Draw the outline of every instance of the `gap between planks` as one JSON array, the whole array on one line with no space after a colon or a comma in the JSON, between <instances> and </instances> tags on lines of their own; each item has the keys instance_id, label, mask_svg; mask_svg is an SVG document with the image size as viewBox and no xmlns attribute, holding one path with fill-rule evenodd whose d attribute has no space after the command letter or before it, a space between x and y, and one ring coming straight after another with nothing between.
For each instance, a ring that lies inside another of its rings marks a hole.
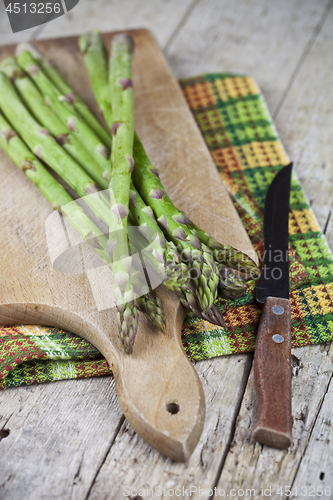
<instances>
[{"instance_id":1,"label":"gap between planks","mask_svg":"<svg viewBox=\"0 0 333 500\"><path fill-rule=\"evenodd\" d=\"M169 46L170 46L177 35L179 33L189 17L193 11L197 6L200 2L200 0L193 0L192 2L175 28L169 39L163 48L163 53L165 54L168 50Z\"/></svg>"},{"instance_id":2,"label":"gap between planks","mask_svg":"<svg viewBox=\"0 0 333 500\"><path fill-rule=\"evenodd\" d=\"M323 397L318 406L318 411L317 411L312 425L309 433L308 434L308 438L306 446L305 446L301 457L297 465L293 479L291 485L291 492L294 488L295 482L297 481L298 477L299 470L301 469L302 463L308 449L311 439L313 433L315 428L324 403L331 383L333 378L333 371L327 383L325 391L323 395ZM291 497L296 499L298 497Z\"/></svg>"},{"instance_id":3,"label":"gap between planks","mask_svg":"<svg viewBox=\"0 0 333 500\"><path fill-rule=\"evenodd\" d=\"M84 500L88 500L89 497L96 480L109 454L111 449L114 444L116 439L123 424L125 420L125 417L126 416L122 415L119 420L118 425L112 439L108 448L100 464L97 469L92 481L90 485ZM79 475L79 471L78 469L78 473ZM81 463L80 466L81 468Z\"/></svg>"},{"instance_id":4,"label":"gap between planks","mask_svg":"<svg viewBox=\"0 0 333 500\"><path fill-rule=\"evenodd\" d=\"M323 11L323 13L319 21L314 29L304 50L288 82L285 90L281 98L272 114L273 120L275 121L284 103L295 80L301 69L306 58L314 44L324 24L327 19L329 13L333 6L333 0L328 0L328 1Z\"/></svg>"},{"instance_id":5,"label":"gap between planks","mask_svg":"<svg viewBox=\"0 0 333 500\"><path fill-rule=\"evenodd\" d=\"M217 470L216 476L212 488L210 489L214 490L218 485L221 474L232 444L235 435L237 418L238 418L243 401L247 386L247 382L252 369L254 357L254 353L248 353L247 356L252 358L246 373L245 371L243 377L244 383L243 391L236 407L235 418L232 425L229 438L226 447L226 449L221 458L221 462ZM245 381L246 378L246 383Z\"/></svg>"}]
</instances>

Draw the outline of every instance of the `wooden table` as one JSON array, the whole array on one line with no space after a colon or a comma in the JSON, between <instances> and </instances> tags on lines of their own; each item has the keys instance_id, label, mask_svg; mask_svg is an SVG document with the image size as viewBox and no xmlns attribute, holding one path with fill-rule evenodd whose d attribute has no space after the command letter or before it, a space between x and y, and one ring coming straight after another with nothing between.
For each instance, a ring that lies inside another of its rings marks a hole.
<instances>
[{"instance_id":1,"label":"wooden table","mask_svg":"<svg viewBox=\"0 0 333 500\"><path fill-rule=\"evenodd\" d=\"M333 455L331 450L333 435L333 348L329 344L293 349L293 393L294 443L288 451L280 451L256 444L250 438L257 410L253 383L252 354L238 355L199 362L195 365L204 387L207 409L206 423L201 439L188 464L175 463L159 454L134 433L125 420L117 402L113 379L109 377L67 381L0 391L0 429L10 429L10 434L0 430L0 500L74 499L83 500L118 499L131 490L131 496L151 497L155 487L155 498L162 498L157 494L164 488L163 497L185 498L192 486L192 498L207 498L214 487L232 498L262 496L262 486L270 498L285 498L277 493L292 490L290 498L311 498L323 489L325 499L325 487L333 487ZM264 94L282 140L295 164L295 169L331 246L333 242L332 207L333 183L333 0L327 0L206 0L80 0L79 5L65 16L49 24L16 35L10 34L2 2L0 8L0 43L11 43L28 38L33 39L79 33L95 27L105 31L133 27L145 27L153 31L177 78L212 71L231 71L250 74L256 79Z\"/></svg>"}]
</instances>

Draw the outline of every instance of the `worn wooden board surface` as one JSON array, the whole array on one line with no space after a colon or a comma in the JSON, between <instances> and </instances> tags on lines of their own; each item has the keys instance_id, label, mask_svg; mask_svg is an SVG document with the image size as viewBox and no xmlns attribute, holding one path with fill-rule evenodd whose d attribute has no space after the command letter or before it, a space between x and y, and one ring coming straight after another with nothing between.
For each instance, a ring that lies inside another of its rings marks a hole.
<instances>
[{"instance_id":1,"label":"worn wooden board surface","mask_svg":"<svg viewBox=\"0 0 333 500\"><path fill-rule=\"evenodd\" d=\"M138 488L197 486L206 489L217 486L229 493L232 488L256 488L259 497L263 485L272 488L271 498L284 498L276 494L278 486L294 486L291 498L310 498L310 485L316 488L333 486L332 441L332 348L324 345L300 348L293 350L293 393L294 443L288 452L263 447L251 441L251 430L256 416L251 355L232 356L200 362L195 365L204 388L207 408L207 418L201 439L188 465L177 464L157 454L139 438L112 408L115 403L114 387L109 379L67 381L38 387L8 390L0 394L0 427L11 429L11 433L0 441L1 456L8 462L0 481L0 498L34 498L34 488L40 498L103 499L122 498L123 486ZM264 3L258 0L217 1L193 0L184 8L184 2L171 2L160 0L140 1L139 11L131 11L133 27L143 11L157 12L154 19L146 16L140 18L141 25L153 29L177 77L212 71L236 71L252 74L262 88L289 154L295 161L298 174L323 228L327 225L328 237L332 228L329 216L331 208L333 171L330 134L331 124L331 51L333 27L332 1L320 0L291 1L275 0ZM99 14L88 18L74 9L68 22L59 23L64 33L79 32L84 22L84 29L105 25L104 6L109 3L120 24L125 22L129 4L104 0L94 3L99 5ZM57 420L57 435L52 434L52 425L46 416L52 407ZM42 446L38 436L43 433L52 437L51 449ZM101 402L100 394L108 394L110 402L98 413L96 408ZM23 449L37 447L36 453L24 456ZM76 431L68 432L77 423L77 415L82 415ZM157 11L165 12L166 8L171 8L162 20ZM210 498L197 492L191 498ZM68 447L63 444L62 435L71 442ZM42 28L35 36L45 36ZM101 451L100 439L107 444ZM26 419L20 419L25 407ZM36 468L28 467L28 462L34 463ZM55 473L59 480L52 480Z\"/></svg>"}]
</instances>

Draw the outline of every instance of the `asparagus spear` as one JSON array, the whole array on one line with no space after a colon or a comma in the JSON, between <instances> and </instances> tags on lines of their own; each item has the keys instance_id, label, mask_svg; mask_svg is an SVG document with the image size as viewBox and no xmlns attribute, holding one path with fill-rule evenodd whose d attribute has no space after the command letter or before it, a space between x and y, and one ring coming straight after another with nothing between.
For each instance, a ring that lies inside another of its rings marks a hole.
<instances>
[{"instance_id":1,"label":"asparagus spear","mask_svg":"<svg viewBox=\"0 0 333 500\"><path fill-rule=\"evenodd\" d=\"M166 271L164 285L171 290L176 291L184 288L188 282L188 268L181 262L176 248L169 242L165 240L164 236L156 222L152 211L144 202L139 194L133 184L131 184L130 211L133 219L139 227L143 227L148 241L153 248L153 253L158 260L162 258L165 265ZM98 105L104 116L105 120L111 130L113 121L112 115L111 96L109 90L107 53L103 38L100 32L93 31L79 38L79 47L83 55L88 73L92 89ZM164 259L161 253L161 247L164 248ZM158 233L158 238L154 237L156 232Z\"/></svg>"},{"instance_id":2,"label":"asparagus spear","mask_svg":"<svg viewBox=\"0 0 333 500\"><path fill-rule=\"evenodd\" d=\"M207 318L208 317L204 318L207 319ZM201 317L203 317L202 315ZM209 319L208 318L208 320L209 320Z\"/></svg>"},{"instance_id":3,"label":"asparagus spear","mask_svg":"<svg viewBox=\"0 0 333 500\"><path fill-rule=\"evenodd\" d=\"M0 70L4 72L11 79L30 112L36 117L37 121L43 125L63 148L76 160L81 167L88 172L101 188L108 189L108 182L102 175L98 175L99 169L99 165L89 150L74 130L70 130L57 116L46 103L42 95L28 75L21 69L14 57L7 57L0 62Z\"/></svg>"},{"instance_id":4,"label":"asparagus spear","mask_svg":"<svg viewBox=\"0 0 333 500\"><path fill-rule=\"evenodd\" d=\"M107 53L103 38L100 32L96 31L92 31L87 34L83 35L79 38L79 47L84 58L93 93L106 121L110 128L112 127L112 113L111 96L108 90L107 63ZM223 245L197 226L191 223L191 228L196 229L201 242L206 244L212 251L216 250L215 257L218 262L222 262L233 267L241 264L241 272L247 272L254 273L257 268L253 262L246 255L236 251L230 245ZM135 142L142 148L139 138L135 134Z\"/></svg>"},{"instance_id":5,"label":"asparagus spear","mask_svg":"<svg viewBox=\"0 0 333 500\"><path fill-rule=\"evenodd\" d=\"M8 77L4 73L0 72L0 107L7 118L36 156L43 160L81 197L85 197L85 202L92 210L98 219L101 219L108 224L109 220L109 212L107 203L99 197L99 188L94 182L52 137L48 130L44 128L33 118L20 99L16 91ZM85 196L89 194L96 194L96 196Z\"/></svg>"},{"instance_id":6,"label":"asparagus spear","mask_svg":"<svg viewBox=\"0 0 333 500\"><path fill-rule=\"evenodd\" d=\"M185 214L181 213L173 204L160 181L157 169L152 166L138 137L134 137L135 164L132 175L134 184L153 210L158 222L168 236L176 245L181 252L182 260L191 265L191 276L198 290L198 299L200 307L204 312L211 308L217 295L218 278L215 266L214 261L205 250L203 253L201 243L197 236L188 226L188 219Z\"/></svg>"},{"instance_id":7,"label":"asparagus spear","mask_svg":"<svg viewBox=\"0 0 333 500\"><path fill-rule=\"evenodd\" d=\"M79 47L84 58L94 96L108 126L111 131L112 125L112 117L111 96L108 83L108 73L107 52L102 35L97 31L92 31L85 35L82 35L79 39Z\"/></svg>"},{"instance_id":8,"label":"asparagus spear","mask_svg":"<svg viewBox=\"0 0 333 500\"><path fill-rule=\"evenodd\" d=\"M71 144L68 139L72 137L75 141L75 132L70 132L68 128L61 123L58 118L45 103L40 93L31 80L17 64L14 58L8 58L1 63L2 68L14 81L21 93L22 98L28 103L31 110L37 117L42 124L49 129L52 135L64 137L67 130L66 138L67 139L64 145L64 149L68 148L73 157L80 160L79 162L84 168L86 163L91 166L95 179L102 188L106 189L108 185L107 181L104 179L96 167L96 163L90 154L91 161L87 160L84 155L85 146L76 148L73 155ZM154 247L155 257L161 258L157 252L162 250L159 242L155 240L152 244ZM170 287L173 276L167 276L166 287L170 281ZM179 268L174 271L179 275ZM169 264L171 251L169 251L169 257L168 262ZM84 157L81 159L81 153Z\"/></svg>"},{"instance_id":9,"label":"asparagus spear","mask_svg":"<svg viewBox=\"0 0 333 500\"><path fill-rule=\"evenodd\" d=\"M128 35L116 35L112 41L112 55L109 74L114 113L114 122L112 127L113 145L111 155L110 200L109 246L116 291L116 302L117 306L120 337L127 353L131 353L137 329L135 296L131 281L131 272L130 265L131 261L127 228L127 222L129 211L129 202L131 173L133 166L133 148L134 114L132 78L132 63L133 41Z\"/></svg>"},{"instance_id":10,"label":"asparagus spear","mask_svg":"<svg viewBox=\"0 0 333 500\"><path fill-rule=\"evenodd\" d=\"M218 326L222 327L227 330L227 326L225 322L222 314L220 310L216 304L213 304L212 308L208 311L205 313L201 311L197 312L196 315L200 314L199 315L198 317L204 320L214 324Z\"/></svg>"},{"instance_id":11,"label":"asparagus spear","mask_svg":"<svg viewBox=\"0 0 333 500\"><path fill-rule=\"evenodd\" d=\"M101 34L97 32L92 32L85 35L81 36L79 40L79 46L84 58L90 81L95 97L100 108L104 115L105 120L111 129L112 124L111 107L111 97L108 91L107 70L107 54L103 39ZM242 279L232 275L223 267L219 273L219 284L223 296L235 296L245 292L246 287ZM224 325L223 317L218 308L214 306L215 316L212 311L209 318L202 312L195 296L195 292L192 287L192 290L188 289L181 295L183 304L194 312L198 316L219 325ZM140 211L140 206L137 210L131 206L131 213L137 224L143 223L144 215ZM213 241L206 238L200 240L210 248L206 248L206 254L212 254L210 243ZM215 248L219 249L224 248L230 250L228 255L235 254L233 247L223 246L214 240L218 244ZM143 200L133 186L132 200ZM242 258L249 264L250 270L254 266L247 256L240 254L237 258ZM152 218L148 216L144 223L147 223L148 227L154 227ZM200 235L208 235L195 226L192 228L197 230ZM142 146L137 135L134 140ZM211 259L211 255L207 258Z\"/></svg>"},{"instance_id":12,"label":"asparagus spear","mask_svg":"<svg viewBox=\"0 0 333 500\"><path fill-rule=\"evenodd\" d=\"M107 54L102 35L98 32L91 32L86 35L81 36L79 40L79 47L83 55L92 88L97 102L104 115L104 119L111 128L112 124L112 113L111 96L108 91L107 70ZM131 213L137 224L142 224L142 221L150 227L155 227L151 212L147 220L146 212L148 212L148 206L143 215L141 210L145 207L138 206L136 209L132 204L131 209ZM171 246L171 242L166 241L167 247L169 254L166 258L167 262L167 269L179 269L174 267L175 255L173 253L175 249ZM197 312L200 308L196 299L192 297L191 293L188 290L187 293L182 295L182 301L186 304L186 296L190 302L186 305L194 311L193 306L195 300ZM135 188L132 187L132 199L137 199L139 204L142 199ZM184 263L181 263L181 276L184 276L187 281ZM144 152L143 147L137 135L135 133L135 142L139 145ZM210 269L206 266L206 272L210 273ZM138 164L138 159L136 156L136 164ZM200 259L200 253L198 252L198 259ZM198 264L194 261L194 267ZM217 281L215 277L215 287ZM183 283L180 288L184 288ZM157 172L155 168L153 172ZM146 215L146 220L143 219ZM201 279L206 279L206 276Z\"/></svg>"},{"instance_id":13,"label":"asparagus spear","mask_svg":"<svg viewBox=\"0 0 333 500\"><path fill-rule=\"evenodd\" d=\"M21 132L31 149L35 148L39 151L43 147L43 158L81 197L88 193L98 192L98 187L94 185L92 179L89 179L83 171L73 162L71 158L61 153L61 147L56 144L47 133L47 129L42 129L38 123L34 122L32 118L19 100L15 92L12 92L13 103L12 104L15 108L13 113L9 106L7 111L17 124L19 116L22 120L21 127ZM156 296L153 292L150 297L140 299L140 309L145 301L152 302L152 297L155 297L155 304L151 304L149 307L145 306L144 310L151 312L151 321L162 329L163 321L160 305ZM86 203L90 206L97 217L108 223L109 219L109 212L107 205L94 197L90 196L85 198ZM4 77L4 86L9 87L8 82ZM37 110L39 108L40 100L35 102ZM103 181L102 176L99 176L99 181L101 185ZM153 316L152 310L155 310L155 316ZM132 268L133 277L135 273ZM33 87L34 83L30 82ZM27 80L23 78L19 80ZM41 113L43 116L43 109Z\"/></svg>"},{"instance_id":14,"label":"asparagus spear","mask_svg":"<svg viewBox=\"0 0 333 500\"><path fill-rule=\"evenodd\" d=\"M150 290L150 292L137 298L136 300L138 309L145 314L151 323L155 326L164 333L166 325L166 319L164 313L162 302L160 300L157 296L154 290Z\"/></svg>"},{"instance_id":15,"label":"asparagus spear","mask_svg":"<svg viewBox=\"0 0 333 500\"><path fill-rule=\"evenodd\" d=\"M160 233L161 238L159 244L163 247L165 243L165 258L166 274L163 283L166 287L179 295L182 303L186 308L191 310L196 316L219 326L226 327L222 314L217 306L213 305L213 307L205 313L201 310L196 295L196 291L194 286L189 279L189 269L186 264L182 263L180 259L180 255L173 243L164 239L164 236L156 222L152 211L144 202L132 184L131 189L132 196L130 198L130 213L135 221L138 225L144 223L145 234L148 241L152 241L153 237L149 230L150 228L153 233ZM239 282L242 278L235 277ZM233 282L228 283L229 288Z\"/></svg>"},{"instance_id":16,"label":"asparagus spear","mask_svg":"<svg viewBox=\"0 0 333 500\"><path fill-rule=\"evenodd\" d=\"M76 111L70 96L63 95L53 84L46 75L29 52L22 52L17 58L18 63L22 69L26 71L31 77L43 95L47 104L51 107L56 114L69 129L75 132L82 142L88 147L99 166L98 174L101 174L105 179L109 179L110 170L109 159L109 150Z\"/></svg>"},{"instance_id":17,"label":"asparagus spear","mask_svg":"<svg viewBox=\"0 0 333 500\"><path fill-rule=\"evenodd\" d=\"M180 296L181 302L184 306L186 308L193 312L197 317L205 320L222 327L226 328L223 316L217 305L213 304L211 308L205 312L201 309L198 301L196 295L196 290L194 285L192 281L187 289L177 294Z\"/></svg>"},{"instance_id":18,"label":"asparagus spear","mask_svg":"<svg viewBox=\"0 0 333 500\"><path fill-rule=\"evenodd\" d=\"M107 70L107 54L102 35L97 32L91 32L86 35L81 36L79 40L79 46L84 58L90 81L96 100L100 108L104 115L105 120L111 129L112 124L111 97L108 91ZM224 322L223 317L218 308L214 306L215 315L212 309L206 314L202 312L195 296L195 290L187 288L181 295L182 303L188 308L192 310L197 316L216 324L224 326ZM236 295L245 291L246 287L242 279L232 275L223 268L219 273L219 284L223 296L227 296L232 294ZM132 185L132 200L139 205L136 207L132 204L130 208L132 215L138 225L143 223L150 227L154 228L153 214L149 213L149 207L140 206L140 202L144 202L134 187ZM170 259L170 264L167 268L174 269L174 259ZM206 248L207 254L212 253ZM206 238L202 243L208 243ZM136 135L134 140L139 141ZM171 243L166 240L167 245ZM208 259L212 260L211 255ZM220 244L217 248L221 248Z\"/></svg>"},{"instance_id":19,"label":"asparagus spear","mask_svg":"<svg viewBox=\"0 0 333 500\"><path fill-rule=\"evenodd\" d=\"M70 99L78 113L91 128L104 144L110 149L111 143L110 135L92 113L87 106L68 84L57 70L35 47L28 43L24 42L19 44L16 49L16 55L26 51L30 53L35 59L35 60L42 69L52 83L60 90L62 94Z\"/></svg>"},{"instance_id":20,"label":"asparagus spear","mask_svg":"<svg viewBox=\"0 0 333 500\"><path fill-rule=\"evenodd\" d=\"M88 217L82 208L77 204L73 202L73 198L69 195L62 185L51 175L40 161L27 147L1 113L0 114L0 146L8 155L20 169L32 181L51 204L53 208L63 214L71 224L88 243L95 248L95 249L104 260L108 261L109 259L106 242L106 238L92 221Z\"/></svg>"},{"instance_id":21,"label":"asparagus spear","mask_svg":"<svg viewBox=\"0 0 333 500\"><path fill-rule=\"evenodd\" d=\"M103 259L107 264L111 265L107 245L107 238L91 220L86 213L73 199L59 182L53 177L39 160L32 153L0 112L0 146L20 169L36 186L39 190L50 203L54 209L64 215L69 222L77 231L95 250ZM161 303L154 291L150 291L148 294L138 298L138 306L139 310L146 314L148 319L163 332L165 328L165 318Z\"/></svg>"},{"instance_id":22,"label":"asparagus spear","mask_svg":"<svg viewBox=\"0 0 333 500\"><path fill-rule=\"evenodd\" d=\"M221 295L225 298L230 299L235 299L241 297L246 291L246 283L241 277L236 275L230 268L220 263L217 263L217 267L219 278L219 287Z\"/></svg>"}]
</instances>

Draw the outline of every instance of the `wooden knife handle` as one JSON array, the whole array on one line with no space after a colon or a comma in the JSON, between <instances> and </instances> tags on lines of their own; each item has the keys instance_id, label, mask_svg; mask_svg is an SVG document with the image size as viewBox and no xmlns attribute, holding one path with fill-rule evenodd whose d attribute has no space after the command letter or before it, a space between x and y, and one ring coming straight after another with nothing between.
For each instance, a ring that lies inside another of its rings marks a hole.
<instances>
[{"instance_id":1,"label":"wooden knife handle","mask_svg":"<svg viewBox=\"0 0 333 500\"><path fill-rule=\"evenodd\" d=\"M285 449L290 446L292 439L291 389L291 320L290 303L288 299L268 297L265 302L259 326L254 359L254 374L255 386L258 403L258 417L252 435L255 441L277 448Z\"/></svg>"}]
</instances>

